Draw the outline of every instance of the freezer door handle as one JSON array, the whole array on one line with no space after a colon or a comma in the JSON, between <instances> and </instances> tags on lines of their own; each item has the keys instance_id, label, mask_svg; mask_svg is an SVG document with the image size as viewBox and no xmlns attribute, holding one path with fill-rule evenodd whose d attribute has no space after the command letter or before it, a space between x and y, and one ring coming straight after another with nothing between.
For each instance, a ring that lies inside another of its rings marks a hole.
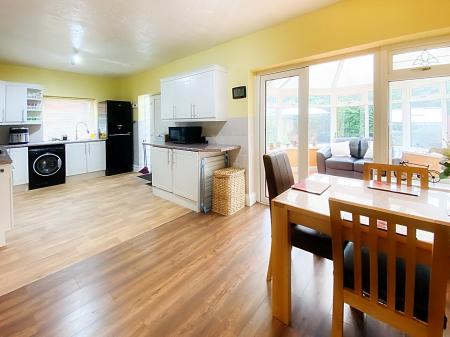
<instances>
[{"instance_id":1,"label":"freezer door handle","mask_svg":"<svg viewBox=\"0 0 450 337\"><path fill-rule=\"evenodd\" d=\"M131 134L131 132L127 132L129 133L114 134L110 134L108 137L123 136L130 136Z\"/></svg>"}]
</instances>

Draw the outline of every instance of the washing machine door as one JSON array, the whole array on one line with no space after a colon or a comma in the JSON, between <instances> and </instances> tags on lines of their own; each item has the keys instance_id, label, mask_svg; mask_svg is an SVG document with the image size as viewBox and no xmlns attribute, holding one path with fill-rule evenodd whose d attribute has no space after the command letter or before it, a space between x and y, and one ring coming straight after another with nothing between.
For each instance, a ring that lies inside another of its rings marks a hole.
<instances>
[{"instance_id":1,"label":"washing machine door","mask_svg":"<svg viewBox=\"0 0 450 337\"><path fill-rule=\"evenodd\" d=\"M57 173L61 169L62 165L62 161L60 157L54 154L50 153L46 153L36 158L33 164L33 169L36 174L40 176L46 177L51 176Z\"/></svg>"}]
</instances>

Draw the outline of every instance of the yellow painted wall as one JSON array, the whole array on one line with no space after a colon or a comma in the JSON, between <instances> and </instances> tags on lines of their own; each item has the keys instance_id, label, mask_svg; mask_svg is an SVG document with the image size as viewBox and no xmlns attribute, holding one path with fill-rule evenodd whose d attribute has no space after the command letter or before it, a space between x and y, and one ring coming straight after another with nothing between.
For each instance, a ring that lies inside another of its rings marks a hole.
<instances>
[{"instance_id":1,"label":"yellow painted wall","mask_svg":"<svg viewBox=\"0 0 450 337\"><path fill-rule=\"evenodd\" d=\"M331 52L346 50L358 46L365 48L379 46L391 42L419 36L444 34L450 31L450 0L346 0L278 25L228 42L190 56L123 78L121 82L123 96L137 103L137 95L149 93L158 93L160 89L160 78L187 71L210 64L219 64L227 67L231 97L231 87L250 84L253 79L255 71L282 64L301 61L317 55L324 55ZM229 116L245 116L253 112L251 99L253 92L249 90L250 105L248 100L229 100Z\"/></svg>"},{"instance_id":2,"label":"yellow painted wall","mask_svg":"<svg viewBox=\"0 0 450 337\"><path fill-rule=\"evenodd\" d=\"M79 74L68 72L58 71L18 65L4 64L0 64L0 80L7 81L41 84L44 88L44 95L54 96L84 98L91 98L99 100L112 99L117 99L121 98L120 85L119 79L112 77L107 77Z\"/></svg>"}]
</instances>

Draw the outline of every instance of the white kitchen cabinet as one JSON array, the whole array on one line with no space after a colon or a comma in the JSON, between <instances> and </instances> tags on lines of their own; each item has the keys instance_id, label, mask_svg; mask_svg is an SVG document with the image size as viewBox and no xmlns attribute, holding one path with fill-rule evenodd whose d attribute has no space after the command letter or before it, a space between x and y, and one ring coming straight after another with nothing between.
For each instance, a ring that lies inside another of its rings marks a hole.
<instances>
[{"instance_id":1,"label":"white kitchen cabinet","mask_svg":"<svg viewBox=\"0 0 450 337\"><path fill-rule=\"evenodd\" d=\"M8 83L6 86L6 97L5 120L6 123L22 123L26 122L27 118L26 114L27 112L27 87L21 84L12 84Z\"/></svg>"},{"instance_id":2,"label":"white kitchen cabinet","mask_svg":"<svg viewBox=\"0 0 450 337\"><path fill-rule=\"evenodd\" d=\"M170 120L174 118L174 107L173 96L175 84L175 81L167 81L165 82L161 82L161 95L166 97L166 99L162 101L161 102L161 119L164 120Z\"/></svg>"},{"instance_id":3,"label":"white kitchen cabinet","mask_svg":"<svg viewBox=\"0 0 450 337\"><path fill-rule=\"evenodd\" d=\"M199 160L197 152L178 150L172 150L172 161L173 183L173 193L175 194L193 201L199 201L199 173Z\"/></svg>"},{"instance_id":4,"label":"white kitchen cabinet","mask_svg":"<svg viewBox=\"0 0 450 337\"><path fill-rule=\"evenodd\" d=\"M162 120L187 121L221 121L226 120L227 104L227 74L224 68L217 66L212 66L169 78L161 79Z\"/></svg>"},{"instance_id":5,"label":"white kitchen cabinet","mask_svg":"<svg viewBox=\"0 0 450 337\"><path fill-rule=\"evenodd\" d=\"M172 150L164 148L151 147L151 157L152 179L152 185L163 190L168 192L172 192L172 171Z\"/></svg>"},{"instance_id":6,"label":"white kitchen cabinet","mask_svg":"<svg viewBox=\"0 0 450 337\"><path fill-rule=\"evenodd\" d=\"M105 142L101 141L99 142L92 142L86 143L87 149L87 172L94 172L106 170L106 146Z\"/></svg>"},{"instance_id":7,"label":"white kitchen cabinet","mask_svg":"<svg viewBox=\"0 0 450 337\"><path fill-rule=\"evenodd\" d=\"M0 123L4 123L5 122L5 118L6 98L6 87L5 83L0 82Z\"/></svg>"},{"instance_id":8,"label":"white kitchen cabinet","mask_svg":"<svg viewBox=\"0 0 450 337\"><path fill-rule=\"evenodd\" d=\"M11 164L5 165L0 165L0 212L2 219L0 223L0 246L5 245L5 231L10 230L14 226L13 215L12 185L12 175Z\"/></svg>"},{"instance_id":9,"label":"white kitchen cabinet","mask_svg":"<svg viewBox=\"0 0 450 337\"><path fill-rule=\"evenodd\" d=\"M70 144L66 144L66 149L65 153L66 161L66 176L70 176L82 174L87 173L87 151L85 143L72 143Z\"/></svg>"},{"instance_id":10,"label":"white kitchen cabinet","mask_svg":"<svg viewBox=\"0 0 450 337\"><path fill-rule=\"evenodd\" d=\"M192 116L192 118L197 119L202 119L215 118L214 89L214 73L210 72L205 72L192 76L191 85Z\"/></svg>"},{"instance_id":11,"label":"white kitchen cabinet","mask_svg":"<svg viewBox=\"0 0 450 337\"><path fill-rule=\"evenodd\" d=\"M106 157L105 142L101 141L99 142L86 142L66 144L66 176L71 176L105 170L106 168Z\"/></svg>"},{"instance_id":12,"label":"white kitchen cabinet","mask_svg":"<svg viewBox=\"0 0 450 337\"><path fill-rule=\"evenodd\" d=\"M8 153L12 161L11 168L12 166L12 177L14 186L19 185L27 184L29 180L28 163L28 147L21 147L19 148L11 148L7 150Z\"/></svg>"},{"instance_id":13,"label":"white kitchen cabinet","mask_svg":"<svg viewBox=\"0 0 450 337\"><path fill-rule=\"evenodd\" d=\"M185 77L175 80L174 95L173 99L174 99L174 120L184 119L188 119L192 117L191 112L192 114L190 99L191 81L189 77Z\"/></svg>"},{"instance_id":14,"label":"white kitchen cabinet","mask_svg":"<svg viewBox=\"0 0 450 337\"><path fill-rule=\"evenodd\" d=\"M165 199L197 212L204 210L210 209L212 196L212 177L214 170L225 167L226 163L226 158L224 153L218 152L198 152L186 150L171 149L167 148L151 147L151 165L153 192L154 195Z\"/></svg>"}]
</instances>

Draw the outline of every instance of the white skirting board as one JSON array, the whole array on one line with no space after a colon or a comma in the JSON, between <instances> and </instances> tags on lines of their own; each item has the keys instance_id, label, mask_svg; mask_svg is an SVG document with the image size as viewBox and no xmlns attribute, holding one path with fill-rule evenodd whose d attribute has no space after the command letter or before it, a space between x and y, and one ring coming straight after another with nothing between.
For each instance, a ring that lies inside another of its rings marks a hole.
<instances>
[{"instance_id":1,"label":"white skirting board","mask_svg":"<svg viewBox=\"0 0 450 337\"><path fill-rule=\"evenodd\" d=\"M257 200L256 199L256 194L255 192L251 192L253 193L246 194L245 198L245 202L246 206L250 207L254 205L255 204Z\"/></svg>"},{"instance_id":2,"label":"white skirting board","mask_svg":"<svg viewBox=\"0 0 450 337\"><path fill-rule=\"evenodd\" d=\"M192 210L196 212L200 212L199 206L198 203L169 192L162 190L153 186L152 188L153 190L153 194L158 197L168 200L181 206Z\"/></svg>"}]
</instances>

